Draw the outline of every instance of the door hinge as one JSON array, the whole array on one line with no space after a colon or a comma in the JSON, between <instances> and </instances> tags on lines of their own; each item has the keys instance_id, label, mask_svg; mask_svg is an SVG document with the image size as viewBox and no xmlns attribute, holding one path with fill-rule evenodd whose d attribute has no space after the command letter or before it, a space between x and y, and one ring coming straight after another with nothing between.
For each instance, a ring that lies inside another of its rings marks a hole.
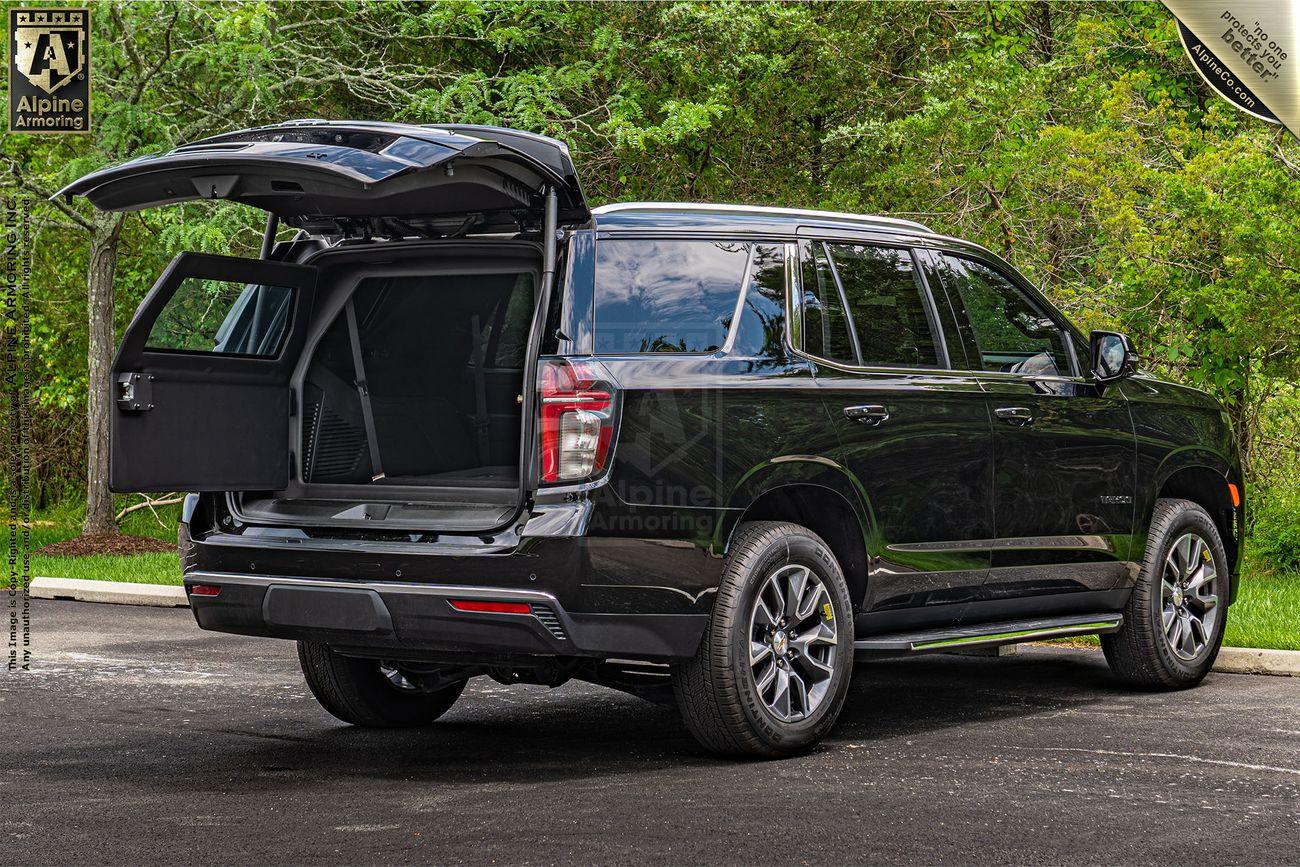
<instances>
[{"instance_id":1,"label":"door hinge","mask_svg":"<svg viewBox=\"0 0 1300 867\"><path fill-rule=\"evenodd\" d=\"M117 381L116 402L120 410L126 412L144 412L154 408L152 393L153 375L136 372L119 374Z\"/></svg>"}]
</instances>

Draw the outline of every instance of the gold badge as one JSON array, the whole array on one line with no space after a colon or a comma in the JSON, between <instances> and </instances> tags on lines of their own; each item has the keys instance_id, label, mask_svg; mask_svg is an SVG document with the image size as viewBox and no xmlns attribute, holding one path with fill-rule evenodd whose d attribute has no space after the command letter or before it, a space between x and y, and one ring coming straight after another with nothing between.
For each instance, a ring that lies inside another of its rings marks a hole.
<instances>
[{"instance_id":1,"label":"gold badge","mask_svg":"<svg viewBox=\"0 0 1300 867\"><path fill-rule=\"evenodd\" d=\"M10 81L9 130L13 133L88 132L90 127L90 26L89 9L52 8L48 9L9 9Z\"/></svg>"}]
</instances>

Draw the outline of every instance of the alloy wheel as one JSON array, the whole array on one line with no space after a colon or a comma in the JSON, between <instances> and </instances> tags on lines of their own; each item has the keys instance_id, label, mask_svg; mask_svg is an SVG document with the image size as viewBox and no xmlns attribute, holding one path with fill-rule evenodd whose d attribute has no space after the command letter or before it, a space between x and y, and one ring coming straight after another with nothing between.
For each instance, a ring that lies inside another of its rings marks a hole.
<instances>
[{"instance_id":1,"label":"alloy wheel","mask_svg":"<svg viewBox=\"0 0 1300 867\"><path fill-rule=\"evenodd\" d=\"M1218 578L1216 565L1208 543L1199 534L1188 532L1177 538L1166 556L1161 581L1161 617L1166 642L1177 658L1185 662L1197 661L1211 644L1219 615Z\"/></svg>"},{"instance_id":2,"label":"alloy wheel","mask_svg":"<svg viewBox=\"0 0 1300 867\"><path fill-rule=\"evenodd\" d=\"M831 598L821 579L808 567L793 564L779 568L769 575L755 596L749 627L750 671L761 700L772 715L785 723L809 718L828 694L836 663L837 635Z\"/></svg>"}]
</instances>

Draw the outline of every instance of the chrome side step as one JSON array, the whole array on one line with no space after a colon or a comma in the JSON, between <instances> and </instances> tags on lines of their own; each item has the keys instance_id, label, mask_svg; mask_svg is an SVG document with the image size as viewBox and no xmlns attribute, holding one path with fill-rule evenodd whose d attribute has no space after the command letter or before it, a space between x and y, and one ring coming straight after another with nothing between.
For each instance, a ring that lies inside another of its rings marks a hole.
<instances>
[{"instance_id":1,"label":"chrome side step","mask_svg":"<svg viewBox=\"0 0 1300 867\"><path fill-rule=\"evenodd\" d=\"M856 640L854 646L856 651L894 653L916 653L993 646L1076 635L1109 633L1118 630L1123 622L1122 614L1110 612L1092 615L1075 615L1015 621L1008 621L874 635Z\"/></svg>"}]
</instances>

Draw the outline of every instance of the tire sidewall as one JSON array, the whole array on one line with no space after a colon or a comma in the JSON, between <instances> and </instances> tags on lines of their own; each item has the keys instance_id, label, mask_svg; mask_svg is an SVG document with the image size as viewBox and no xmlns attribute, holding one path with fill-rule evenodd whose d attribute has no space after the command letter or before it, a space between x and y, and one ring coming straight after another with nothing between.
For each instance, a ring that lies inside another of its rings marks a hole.
<instances>
[{"instance_id":1,"label":"tire sidewall","mask_svg":"<svg viewBox=\"0 0 1300 867\"><path fill-rule=\"evenodd\" d=\"M1212 666L1222 642L1227 620L1227 585L1230 579L1226 554L1216 526L1203 510L1193 507L1179 509L1163 526L1153 557L1147 564L1149 589L1146 615L1150 620L1155 652L1167 671L1180 681L1195 682L1204 676ZM1201 659L1190 662L1180 659L1168 645L1163 625L1163 598L1161 590L1162 577L1165 561L1174 543L1188 531L1196 533L1208 544L1216 571L1219 613L1209 643L1209 650Z\"/></svg>"},{"instance_id":2,"label":"tire sidewall","mask_svg":"<svg viewBox=\"0 0 1300 867\"><path fill-rule=\"evenodd\" d=\"M738 598L729 644L737 695L748 722L757 734L778 750L798 750L812 745L833 726L844 703L851 676L853 653L853 626L852 607L841 571L835 559L825 544L811 536L792 533L772 541L758 555L753 566L744 577L744 587ZM749 667L750 618L755 598L768 577L775 571L787 565L801 565L810 568L820 579L830 595L837 633L836 659L831 684L823 701L809 718L795 722L784 722L772 715L764 704Z\"/></svg>"}]
</instances>

